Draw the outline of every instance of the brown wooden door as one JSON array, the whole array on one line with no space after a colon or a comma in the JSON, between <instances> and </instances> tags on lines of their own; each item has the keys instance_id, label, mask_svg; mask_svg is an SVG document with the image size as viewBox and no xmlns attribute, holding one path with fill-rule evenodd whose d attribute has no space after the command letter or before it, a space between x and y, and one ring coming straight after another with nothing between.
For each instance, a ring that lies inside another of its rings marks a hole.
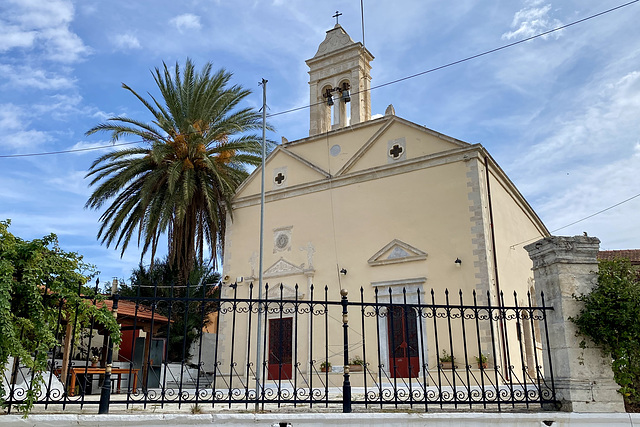
<instances>
[{"instance_id":1,"label":"brown wooden door","mask_svg":"<svg viewBox=\"0 0 640 427\"><path fill-rule=\"evenodd\" d=\"M419 370L417 319L415 310L411 308L406 309L401 306L393 306L389 308L387 320L389 335L389 343L390 369L392 377L417 377Z\"/></svg>"},{"instance_id":2,"label":"brown wooden door","mask_svg":"<svg viewBox=\"0 0 640 427\"><path fill-rule=\"evenodd\" d=\"M280 319L269 319L269 343L268 366L268 380L286 380L292 378L292 338L293 318L284 318Z\"/></svg>"}]
</instances>

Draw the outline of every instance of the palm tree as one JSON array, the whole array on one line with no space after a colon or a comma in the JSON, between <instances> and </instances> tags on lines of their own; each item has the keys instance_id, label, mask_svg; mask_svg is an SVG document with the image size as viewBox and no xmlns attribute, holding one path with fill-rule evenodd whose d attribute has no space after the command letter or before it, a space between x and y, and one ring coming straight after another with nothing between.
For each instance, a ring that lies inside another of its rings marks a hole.
<instances>
[{"instance_id":1,"label":"palm tree","mask_svg":"<svg viewBox=\"0 0 640 427\"><path fill-rule=\"evenodd\" d=\"M190 274L187 282L183 282L187 287L175 286L179 274L166 259L157 259L153 266L145 267L141 262L137 269L132 270L128 285L124 284L119 287L118 294L124 297L140 297L156 304L156 312L169 318L170 322L158 330L154 337L160 337L167 338L167 356L169 362L177 362L191 358L189 351L193 342L198 339L204 328L210 321L210 314L217 311L219 302L215 300L219 295L220 290L217 284L220 280L220 274L214 271L208 264L204 265L197 262ZM203 296L208 299L203 301Z\"/></svg>"},{"instance_id":2,"label":"palm tree","mask_svg":"<svg viewBox=\"0 0 640 427\"><path fill-rule=\"evenodd\" d=\"M260 164L261 143L258 136L245 133L261 128L261 114L250 108L238 109L238 104L252 92L236 85L228 86L232 74L222 69L212 73L212 63L207 63L199 74L188 58L182 71L177 62L172 75L166 64L152 73L163 99L161 103L152 96L148 101L124 83L122 87L130 92L152 113L153 121L149 123L124 116L113 117L87 131L87 136L102 131L110 132L113 143L123 136L141 137L144 146L116 150L94 160L86 177L92 177L91 186L97 186L84 207L99 210L106 202L111 203L102 214L98 238L108 247L113 244L124 253L135 234L139 247L142 243L142 257L150 250L153 261L162 234L166 232L168 240L168 259L180 272L181 280L186 281L196 259L203 260L206 244L214 261L223 250L227 213L231 213L231 199L238 186L248 176L245 166Z\"/></svg>"}]
</instances>

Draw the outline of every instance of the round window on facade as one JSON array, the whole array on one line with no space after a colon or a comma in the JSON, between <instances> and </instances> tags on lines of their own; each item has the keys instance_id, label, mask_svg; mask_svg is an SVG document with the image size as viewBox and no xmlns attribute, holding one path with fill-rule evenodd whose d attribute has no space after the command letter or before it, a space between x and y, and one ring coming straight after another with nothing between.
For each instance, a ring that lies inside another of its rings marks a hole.
<instances>
[{"instance_id":1,"label":"round window on facade","mask_svg":"<svg viewBox=\"0 0 640 427\"><path fill-rule=\"evenodd\" d=\"M280 233L276 238L276 248L280 250L283 250L287 248L289 243L289 238L287 234L283 233Z\"/></svg>"}]
</instances>

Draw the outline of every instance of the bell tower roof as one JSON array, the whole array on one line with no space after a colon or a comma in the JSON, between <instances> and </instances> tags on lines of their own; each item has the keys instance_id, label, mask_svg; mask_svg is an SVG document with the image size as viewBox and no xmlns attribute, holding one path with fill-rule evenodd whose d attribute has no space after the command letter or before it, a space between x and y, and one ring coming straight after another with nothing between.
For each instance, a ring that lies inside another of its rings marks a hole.
<instances>
[{"instance_id":1,"label":"bell tower roof","mask_svg":"<svg viewBox=\"0 0 640 427\"><path fill-rule=\"evenodd\" d=\"M340 24L336 24L333 29L327 31L325 39L319 46L314 58L316 58L320 56L350 45L356 44L346 32Z\"/></svg>"},{"instance_id":2,"label":"bell tower roof","mask_svg":"<svg viewBox=\"0 0 640 427\"><path fill-rule=\"evenodd\" d=\"M327 31L324 41L320 44L314 57L306 61L309 67L310 103L310 136L331 130L370 120L371 116L370 87L370 63L375 57L359 42L354 42L340 24L336 23L334 27Z\"/></svg>"}]
</instances>

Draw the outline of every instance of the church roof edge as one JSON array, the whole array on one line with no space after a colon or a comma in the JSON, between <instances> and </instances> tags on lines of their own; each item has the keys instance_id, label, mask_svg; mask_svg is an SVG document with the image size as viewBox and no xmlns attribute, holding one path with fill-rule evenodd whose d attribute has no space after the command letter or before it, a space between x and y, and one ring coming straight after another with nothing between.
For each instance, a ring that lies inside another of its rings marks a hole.
<instances>
[{"instance_id":1,"label":"church roof edge","mask_svg":"<svg viewBox=\"0 0 640 427\"><path fill-rule=\"evenodd\" d=\"M472 144L433 130L425 126L413 122L396 115L387 115L341 128L335 129L296 140L290 141L282 145L285 147L311 142L318 139L323 139L345 132L350 132L360 128L380 124L381 126L384 122L391 121L397 121L402 123L429 133L439 138L456 144L462 147L472 145Z\"/></svg>"}]
</instances>

